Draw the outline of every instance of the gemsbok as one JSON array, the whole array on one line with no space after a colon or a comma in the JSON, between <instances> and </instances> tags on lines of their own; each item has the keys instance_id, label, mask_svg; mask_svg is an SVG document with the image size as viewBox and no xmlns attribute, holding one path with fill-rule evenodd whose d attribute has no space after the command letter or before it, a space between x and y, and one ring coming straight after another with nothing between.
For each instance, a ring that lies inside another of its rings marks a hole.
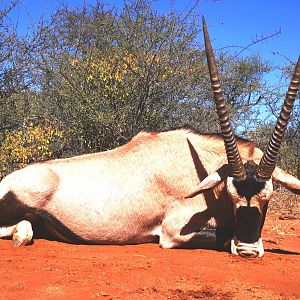
<instances>
[{"instance_id":1,"label":"gemsbok","mask_svg":"<svg viewBox=\"0 0 300 300\"><path fill-rule=\"evenodd\" d=\"M32 224L39 222L58 240L73 243L96 244L135 244L153 242L159 242L162 248L175 248L185 246L199 238L199 232L208 226L216 228L217 245L222 245L228 241L232 253L244 257L261 257L264 252L261 235L268 204L273 192L273 182L280 184L296 194L300 194L300 181L276 166L276 160L300 81L300 57L298 60L288 92L279 117L264 154L253 142L235 137L230 122L206 25L203 18L203 27L207 59L212 87L222 134L201 134L190 129L180 129L162 132L141 132L128 143L115 149L104 152L36 163L14 172L4 178L0 184L0 238L12 237L13 245L17 247L31 243L33 236Z\"/></svg>"}]
</instances>

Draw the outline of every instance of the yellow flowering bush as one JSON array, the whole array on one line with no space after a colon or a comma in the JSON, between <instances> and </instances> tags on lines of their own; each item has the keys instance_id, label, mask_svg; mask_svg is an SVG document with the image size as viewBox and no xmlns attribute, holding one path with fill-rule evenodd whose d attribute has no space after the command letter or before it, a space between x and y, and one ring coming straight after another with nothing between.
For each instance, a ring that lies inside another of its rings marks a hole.
<instances>
[{"instance_id":1,"label":"yellow flowering bush","mask_svg":"<svg viewBox=\"0 0 300 300\"><path fill-rule=\"evenodd\" d=\"M62 131L50 124L43 125L28 125L25 129L6 132L0 150L0 178L17 169L24 167L33 162L42 161L53 158L54 154L53 150L58 140L62 141L64 136Z\"/></svg>"}]
</instances>

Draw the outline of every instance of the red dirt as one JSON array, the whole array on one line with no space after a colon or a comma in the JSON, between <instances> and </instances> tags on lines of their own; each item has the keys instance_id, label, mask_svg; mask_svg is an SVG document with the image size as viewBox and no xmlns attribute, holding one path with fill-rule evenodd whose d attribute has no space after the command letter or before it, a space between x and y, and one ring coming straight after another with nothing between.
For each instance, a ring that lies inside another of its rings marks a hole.
<instances>
[{"instance_id":1,"label":"red dirt","mask_svg":"<svg viewBox=\"0 0 300 300\"><path fill-rule=\"evenodd\" d=\"M276 216L269 217L266 222L263 234L265 248L266 252L264 258L252 259L245 259L233 256L229 253L212 250L197 249L193 250L177 249L171 250L161 249L157 244L151 244L132 246L100 246L72 245L39 239L31 246L14 249L10 241L4 240L0 241L1 266L0 271L0 299L143 299L286 299L300 299L300 219L279 220Z\"/></svg>"}]
</instances>

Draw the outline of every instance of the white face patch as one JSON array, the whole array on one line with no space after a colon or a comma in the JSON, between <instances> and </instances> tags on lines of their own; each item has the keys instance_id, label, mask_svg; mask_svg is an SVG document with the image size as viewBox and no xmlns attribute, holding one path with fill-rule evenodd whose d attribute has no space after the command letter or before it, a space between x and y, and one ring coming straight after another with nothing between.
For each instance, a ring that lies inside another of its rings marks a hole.
<instances>
[{"instance_id":1,"label":"white face patch","mask_svg":"<svg viewBox=\"0 0 300 300\"><path fill-rule=\"evenodd\" d=\"M247 206L247 200L239 195L236 188L233 183L233 177L228 177L227 180L227 190L230 197L233 203L234 215L236 215L236 209L240 207L241 206Z\"/></svg>"},{"instance_id":2,"label":"white face patch","mask_svg":"<svg viewBox=\"0 0 300 300\"><path fill-rule=\"evenodd\" d=\"M250 202L250 206L257 207L262 214L263 208L270 199L273 193L273 184L271 179L265 183L265 186L263 190L257 195L253 196Z\"/></svg>"},{"instance_id":3,"label":"white face patch","mask_svg":"<svg viewBox=\"0 0 300 300\"><path fill-rule=\"evenodd\" d=\"M242 206L244 206L257 207L259 210L261 214L265 205L270 199L273 193L273 184L271 179L265 182L265 186L264 187L257 195L253 195L249 202L244 196L239 195L238 191L236 187L233 182L234 178L232 177L228 177L227 180L227 190L230 197L233 203L234 214L236 215L236 209Z\"/></svg>"},{"instance_id":4,"label":"white face patch","mask_svg":"<svg viewBox=\"0 0 300 300\"><path fill-rule=\"evenodd\" d=\"M264 249L261 237L256 243L243 243L237 240L235 236L231 241L231 252L232 254L241 256L247 258L251 258L262 257L264 253Z\"/></svg>"},{"instance_id":5,"label":"white face patch","mask_svg":"<svg viewBox=\"0 0 300 300\"><path fill-rule=\"evenodd\" d=\"M256 187L256 182L254 178L243 182L237 182L231 177L227 177L227 190L233 204L234 215L236 219L236 234L231 241L231 253L242 257L249 258L262 257L264 253L263 243L260 237L261 225L263 221L263 213L265 208L273 193L273 185L271 179L264 183L258 182ZM253 188L253 190L246 190ZM258 193L255 193L257 189Z\"/></svg>"}]
</instances>

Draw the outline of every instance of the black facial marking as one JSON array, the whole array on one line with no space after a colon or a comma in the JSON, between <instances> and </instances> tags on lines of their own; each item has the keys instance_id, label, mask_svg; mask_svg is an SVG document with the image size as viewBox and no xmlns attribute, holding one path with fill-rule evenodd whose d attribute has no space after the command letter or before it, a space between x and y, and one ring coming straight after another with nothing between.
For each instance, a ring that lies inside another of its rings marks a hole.
<instances>
[{"instance_id":1,"label":"black facial marking","mask_svg":"<svg viewBox=\"0 0 300 300\"><path fill-rule=\"evenodd\" d=\"M237 208L236 215L237 226L236 231L236 235L238 240L245 243L252 243L257 242L260 237L261 233L261 215L257 207L248 207L244 206L246 207L241 207Z\"/></svg>"},{"instance_id":2,"label":"black facial marking","mask_svg":"<svg viewBox=\"0 0 300 300\"><path fill-rule=\"evenodd\" d=\"M257 165L252 161L250 161L244 164L244 165L246 173L246 178L241 180L237 179L233 179L233 183L236 188L237 192L239 196L244 197L249 201L255 195L259 194L260 191L265 187L265 183L264 181L260 181L256 178L255 173L256 175Z\"/></svg>"}]
</instances>

